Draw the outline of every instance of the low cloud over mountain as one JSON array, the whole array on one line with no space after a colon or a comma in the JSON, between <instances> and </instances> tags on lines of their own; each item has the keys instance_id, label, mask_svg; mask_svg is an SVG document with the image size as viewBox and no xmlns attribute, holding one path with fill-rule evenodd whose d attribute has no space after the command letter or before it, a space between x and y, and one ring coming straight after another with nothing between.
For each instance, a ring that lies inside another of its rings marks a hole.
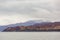
<instances>
[{"instance_id":1,"label":"low cloud over mountain","mask_svg":"<svg viewBox=\"0 0 60 40\"><path fill-rule=\"evenodd\" d=\"M0 0L0 25L4 25L14 23L21 22L25 22L25 21L38 19L38 20L42 19L41 20L56 21L60 21L60 17L59 19L60 15L60 0Z\"/></svg>"}]
</instances>

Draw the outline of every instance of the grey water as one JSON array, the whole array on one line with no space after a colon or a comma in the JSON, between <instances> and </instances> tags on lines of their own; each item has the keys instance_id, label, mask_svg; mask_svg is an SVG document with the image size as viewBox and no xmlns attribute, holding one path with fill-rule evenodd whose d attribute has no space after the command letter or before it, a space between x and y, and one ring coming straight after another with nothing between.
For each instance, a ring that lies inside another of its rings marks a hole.
<instances>
[{"instance_id":1,"label":"grey water","mask_svg":"<svg viewBox=\"0 0 60 40\"><path fill-rule=\"evenodd\" d=\"M60 32L0 32L0 40L60 40Z\"/></svg>"}]
</instances>

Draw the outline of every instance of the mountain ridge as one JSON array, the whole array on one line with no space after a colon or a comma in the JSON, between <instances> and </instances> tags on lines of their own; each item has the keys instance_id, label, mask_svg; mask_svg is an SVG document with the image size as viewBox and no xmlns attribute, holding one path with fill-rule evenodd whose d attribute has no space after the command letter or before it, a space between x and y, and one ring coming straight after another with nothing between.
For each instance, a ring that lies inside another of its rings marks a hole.
<instances>
[{"instance_id":1,"label":"mountain ridge","mask_svg":"<svg viewBox=\"0 0 60 40\"><path fill-rule=\"evenodd\" d=\"M22 26L28 26L33 25L37 23L43 23L48 21L38 20L32 20L28 21L21 23L12 24L0 26L1 31L0 29L1 32L2 30L7 28L10 27Z\"/></svg>"},{"instance_id":2,"label":"mountain ridge","mask_svg":"<svg viewBox=\"0 0 60 40\"><path fill-rule=\"evenodd\" d=\"M22 26L10 27L6 28L4 31L8 32L12 32L16 31L14 32L26 31L60 31L60 22L43 22L39 23L36 23L32 25L26 26L22 25Z\"/></svg>"},{"instance_id":3,"label":"mountain ridge","mask_svg":"<svg viewBox=\"0 0 60 40\"><path fill-rule=\"evenodd\" d=\"M29 27L29 26L33 27L31 26L35 27L33 26L39 27L37 26L43 27L48 26L48 27L54 24L55 25L59 25L60 27L60 22L50 22L38 20L31 20L23 23L19 23L13 24L2 26L2 29L0 26L0 31L2 31L6 29L12 27L10 28L14 28L17 29L14 27L19 27L17 26L21 27L24 26Z\"/></svg>"}]
</instances>

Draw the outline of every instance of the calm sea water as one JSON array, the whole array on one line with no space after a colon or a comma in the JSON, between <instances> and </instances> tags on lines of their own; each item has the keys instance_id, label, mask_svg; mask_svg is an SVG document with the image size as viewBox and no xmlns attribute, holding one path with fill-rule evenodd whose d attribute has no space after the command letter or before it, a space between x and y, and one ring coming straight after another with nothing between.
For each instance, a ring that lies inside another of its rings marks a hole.
<instances>
[{"instance_id":1,"label":"calm sea water","mask_svg":"<svg viewBox=\"0 0 60 40\"><path fill-rule=\"evenodd\" d=\"M0 32L0 40L60 40L60 32Z\"/></svg>"}]
</instances>

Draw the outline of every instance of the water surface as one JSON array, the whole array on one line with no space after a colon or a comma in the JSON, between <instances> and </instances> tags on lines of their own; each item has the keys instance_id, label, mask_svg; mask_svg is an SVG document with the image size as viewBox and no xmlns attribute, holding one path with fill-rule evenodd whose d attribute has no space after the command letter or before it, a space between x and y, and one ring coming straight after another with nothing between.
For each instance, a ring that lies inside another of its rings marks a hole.
<instances>
[{"instance_id":1,"label":"water surface","mask_svg":"<svg viewBox=\"0 0 60 40\"><path fill-rule=\"evenodd\" d=\"M60 32L0 32L0 40L60 40Z\"/></svg>"}]
</instances>

